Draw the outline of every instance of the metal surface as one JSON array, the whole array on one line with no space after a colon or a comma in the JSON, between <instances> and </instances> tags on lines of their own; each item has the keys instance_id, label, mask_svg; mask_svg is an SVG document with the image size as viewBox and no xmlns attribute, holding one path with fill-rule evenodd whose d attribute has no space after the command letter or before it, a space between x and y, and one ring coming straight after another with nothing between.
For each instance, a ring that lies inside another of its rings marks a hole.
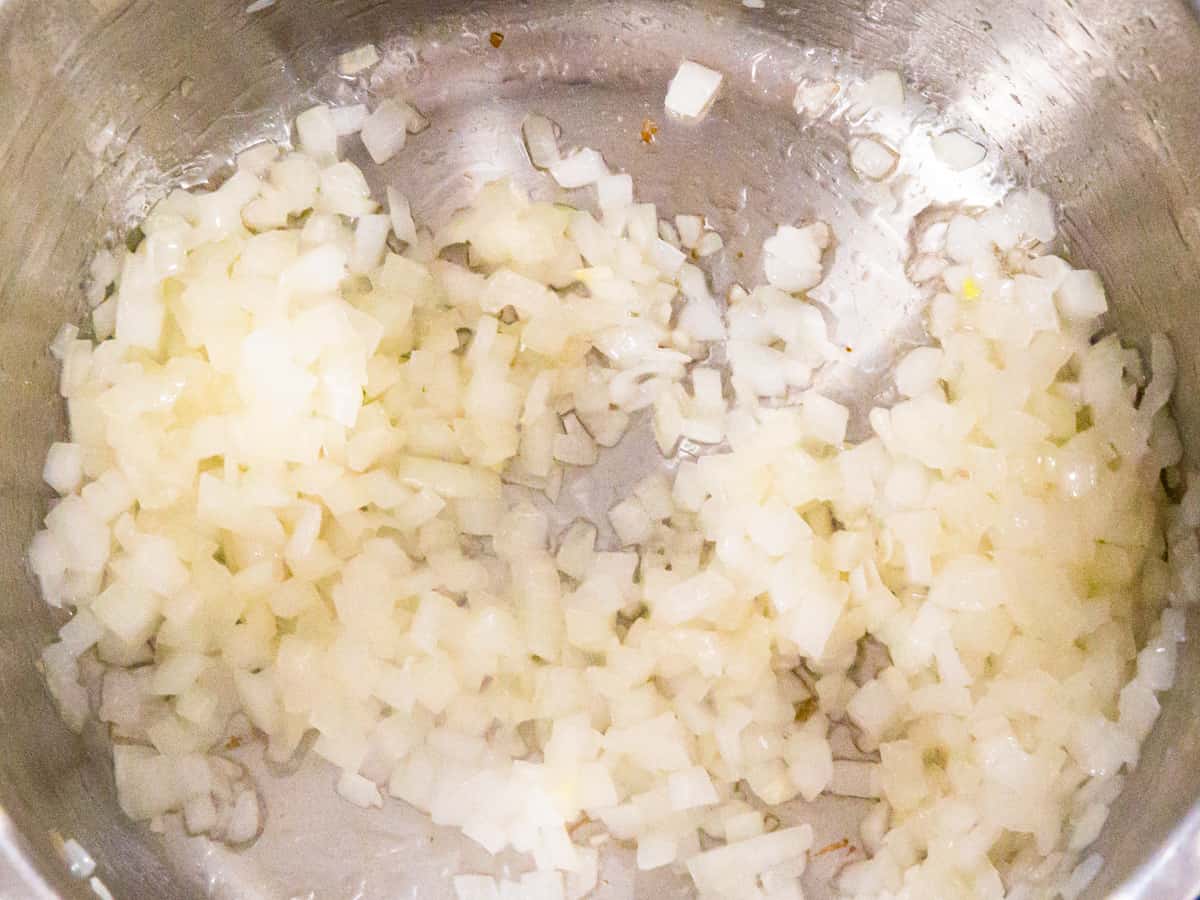
<instances>
[{"instance_id":1,"label":"metal surface","mask_svg":"<svg viewBox=\"0 0 1200 900\"><path fill-rule=\"evenodd\" d=\"M876 395L875 373L913 333L917 296L895 276L905 233L896 226L942 191L984 201L1011 180L1043 187L1062 205L1064 238L1076 262L1099 268L1109 283L1120 329L1132 339L1165 328L1181 356L1176 411L1193 458L1200 458L1200 90L1200 24L1183 0L1024 0L980 5L966 0L766 0L765 10L717 1L455 3L289 0L247 16L245 0L0 0L0 385L5 401L0 408L0 705L0 898L92 895L65 872L48 833L54 828L89 847L117 897L266 896L443 896L447 886L416 887L463 863L484 865L442 830L430 835L396 804L372 813L300 802L300 785L266 785L269 825L260 847L236 857L178 839L164 841L130 824L117 810L106 751L97 733L75 738L60 724L33 662L55 624L26 577L22 553L47 503L38 478L46 448L63 426L54 368L45 348L61 321L79 318L86 259L98 236L119 234L165 186L217 176L232 150L274 132L307 102L400 90L434 118L434 127L373 179L402 185L419 215L436 220L469 195L467 172L527 171L515 127L530 108L556 117L570 142L599 147L611 163L634 173L640 192L666 212L705 212L731 238L717 277L751 281L766 225L828 214L842 241L823 297L856 355L832 375L828 388L866 404ZM1099 844L1107 862L1091 896L1190 898L1200 892L1200 641L1192 640L1181 655L1179 681ZM802 126L790 107L792 75L871 71L898 67L915 92L906 124L926 127L924 101L993 148L987 176L947 187L916 177L886 209L845 177L839 130ZM693 129L667 122L660 109L665 83L684 54L725 71L727 86L709 118ZM388 51L366 84L337 77L333 58L367 40ZM614 869L610 896L667 897L665 884L625 880ZM650 148L637 136L646 115L663 127ZM329 794L327 774L301 773L312 794ZM856 258L856 245L879 247L881 233L895 253ZM866 262L878 284L858 287L848 277ZM506 35L499 50L487 41L492 30Z\"/></svg>"}]
</instances>

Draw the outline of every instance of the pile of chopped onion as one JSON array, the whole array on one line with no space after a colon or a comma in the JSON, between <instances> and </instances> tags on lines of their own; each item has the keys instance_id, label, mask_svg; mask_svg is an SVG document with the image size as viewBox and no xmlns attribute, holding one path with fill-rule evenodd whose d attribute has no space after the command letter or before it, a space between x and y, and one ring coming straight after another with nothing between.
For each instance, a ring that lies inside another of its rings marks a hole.
<instances>
[{"instance_id":1,"label":"pile of chopped onion","mask_svg":"<svg viewBox=\"0 0 1200 900\"><path fill-rule=\"evenodd\" d=\"M720 239L695 216L667 222L592 150L560 153L554 124L534 115L523 125L532 160L567 188L594 186L600 215L533 200L506 181L492 183L436 233L418 227L397 191L381 211L355 165L338 159L338 136L360 131L373 157L390 158L417 127L411 107L389 100L368 116L316 107L298 119L298 152L266 144L248 151L219 190L173 193L150 212L135 252L97 258L93 341L67 326L56 341L71 438L50 448L44 478L60 494L29 552L46 602L74 613L43 657L48 682L72 728L94 716L111 727L120 802L131 817L156 822L178 813L189 831L243 844L263 827L257 796L244 770L220 756L231 733L261 734L269 759L286 762L308 747L337 770L337 792L362 807L398 797L491 850L529 853L537 871L510 882L465 873L454 880L461 899L585 897L597 883L600 841L578 837L583 820L636 847L638 868L679 867L706 897L795 898L814 835L806 822L776 828L769 807L829 792L873 801L858 843L866 857L840 872L844 896L1075 896L1100 866L1079 856L1096 836L1172 681L1183 613L1200 580L1200 490L1169 507L1159 476L1181 463L1181 444L1166 407L1175 368L1168 343L1154 339L1150 375L1136 353L1100 332L1106 297L1098 278L1044 252L1055 226L1043 196L1019 191L996 208L935 223L921 239L930 339L895 367L895 403L870 413L871 438L847 443L848 410L812 388L814 374L835 356L821 312L801 295L819 282L833 236L826 223L782 224L763 249L766 283L720 304L688 254L720 253ZM617 546L600 546L596 524L582 521L555 535L546 512L570 467L590 466L647 409L662 451L709 446L640 482L608 513ZM887 78L861 89L857 102L899 102ZM883 667L860 665L867 643L887 650ZM1139 650L1133 624L1150 613L1155 623ZM81 680L101 668L97 707ZM724 341L729 367L700 362Z\"/></svg>"}]
</instances>

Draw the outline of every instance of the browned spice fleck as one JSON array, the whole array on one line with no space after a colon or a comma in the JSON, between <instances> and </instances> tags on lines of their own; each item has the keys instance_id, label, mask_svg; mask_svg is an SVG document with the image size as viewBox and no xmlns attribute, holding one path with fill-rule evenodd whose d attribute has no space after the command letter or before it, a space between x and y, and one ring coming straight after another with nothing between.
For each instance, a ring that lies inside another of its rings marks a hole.
<instances>
[{"instance_id":1,"label":"browned spice fleck","mask_svg":"<svg viewBox=\"0 0 1200 900\"><path fill-rule=\"evenodd\" d=\"M494 31L489 34L489 42L493 48L500 48L504 40L504 36L502 32Z\"/></svg>"},{"instance_id":2,"label":"browned spice fleck","mask_svg":"<svg viewBox=\"0 0 1200 900\"><path fill-rule=\"evenodd\" d=\"M229 738L226 744L226 749L230 750L234 750L240 747L242 742L240 738L236 735Z\"/></svg>"},{"instance_id":3,"label":"browned spice fleck","mask_svg":"<svg viewBox=\"0 0 1200 900\"><path fill-rule=\"evenodd\" d=\"M643 142L649 144L654 142L659 131L658 125L651 118L645 118L642 124L640 135Z\"/></svg>"},{"instance_id":4,"label":"browned spice fleck","mask_svg":"<svg viewBox=\"0 0 1200 900\"><path fill-rule=\"evenodd\" d=\"M828 853L847 848L849 845L849 838L844 838L836 842L830 844L824 847L815 854L815 856L820 856Z\"/></svg>"}]
</instances>

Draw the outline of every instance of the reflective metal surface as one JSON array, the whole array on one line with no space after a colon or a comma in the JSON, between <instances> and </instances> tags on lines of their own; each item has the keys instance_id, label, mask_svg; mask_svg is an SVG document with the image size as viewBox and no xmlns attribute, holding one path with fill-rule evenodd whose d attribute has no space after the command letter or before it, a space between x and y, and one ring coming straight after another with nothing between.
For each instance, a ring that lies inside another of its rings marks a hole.
<instances>
[{"instance_id":1,"label":"reflective metal surface","mask_svg":"<svg viewBox=\"0 0 1200 900\"><path fill-rule=\"evenodd\" d=\"M1200 455L1200 23L1184 0L1023 0L985 4L961 0L767 0L764 10L729 2L373 2L369 0L281 0L263 12L246 14L247 0L0 0L0 392L0 493L0 897L92 896L60 863L49 831L75 836L97 857L99 874L117 897L266 896L396 896L469 859L444 832L428 835L396 809L333 818L267 790L270 821L263 845L239 857L201 852L187 842L163 841L126 821L116 807L106 751L98 733L76 738L59 723L34 663L55 624L23 568L23 551L48 500L39 485L42 458L64 421L47 344L62 321L80 317L87 257L98 236L118 236L166 186L218 176L230 153L254 138L283 133L283 122L316 96L330 101L400 90L434 119L434 127L373 179L402 185L420 216L435 220L466 198L472 186L463 173L528 172L515 126L530 108L558 119L569 142L597 146L667 213L704 212L723 229L731 245L717 265L717 280L752 279L763 231L771 223L829 214L842 241L822 299L837 316L839 338L858 354L832 374L828 388L868 404L876 394L876 373L914 333L917 297L895 274L899 256L872 268L877 285L854 289L855 245L881 227L875 200L845 179L837 130L804 127L791 109L792 75L893 68L949 121L989 142L991 170L954 190L984 201L1011 180L1042 187L1061 204L1065 241L1076 262L1098 268L1110 286L1120 328L1132 339L1165 328L1181 359L1176 411L1194 460ZM1178 683L1099 844L1107 863L1090 896L1189 898L1200 892L1200 639L1183 648ZM727 86L709 118L692 129L665 121L660 98L679 58L686 55L725 71ZM336 75L335 55L369 40L387 52L367 80L352 82ZM608 896L667 897L666 884L617 881ZM893 212L902 219L910 205L937 199L938 186L919 182ZM647 115L663 128L653 147L638 138ZM337 824L362 814L354 841ZM445 884L404 896L449 896ZM304 779L325 792L329 780L317 771ZM506 35L498 50L487 41L492 30Z\"/></svg>"}]
</instances>

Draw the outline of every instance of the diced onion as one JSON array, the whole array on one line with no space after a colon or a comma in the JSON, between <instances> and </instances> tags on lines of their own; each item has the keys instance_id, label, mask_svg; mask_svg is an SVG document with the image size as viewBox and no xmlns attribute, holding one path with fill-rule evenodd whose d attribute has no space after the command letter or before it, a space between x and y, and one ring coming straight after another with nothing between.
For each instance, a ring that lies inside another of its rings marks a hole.
<instances>
[{"instance_id":1,"label":"diced onion","mask_svg":"<svg viewBox=\"0 0 1200 900\"><path fill-rule=\"evenodd\" d=\"M330 115L332 119L334 128L338 136L348 136L360 132L369 115L367 107L361 103L342 107L335 107L330 110Z\"/></svg>"},{"instance_id":2,"label":"diced onion","mask_svg":"<svg viewBox=\"0 0 1200 900\"><path fill-rule=\"evenodd\" d=\"M384 164L397 154L406 144L411 108L392 99L386 99L375 108L361 125L360 138L369 155L376 164Z\"/></svg>"},{"instance_id":3,"label":"diced onion","mask_svg":"<svg viewBox=\"0 0 1200 900\"><path fill-rule=\"evenodd\" d=\"M557 138L556 127L553 122L544 116L533 114L526 117L522 125L522 131L526 148L533 165L540 169L548 169L561 160Z\"/></svg>"},{"instance_id":4,"label":"diced onion","mask_svg":"<svg viewBox=\"0 0 1200 900\"><path fill-rule=\"evenodd\" d=\"M721 73L689 60L683 60L669 85L665 101L666 110L682 118L695 119L703 117L712 103L720 87L723 77Z\"/></svg>"},{"instance_id":5,"label":"diced onion","mask_svg":"<svg viewBox=\"0 0 1200 900\"><path fill-rule=\"evenodd\" d=\"M380 59L378 51L373 44L368 43L338 55L338 70L340 74L348 76L354 75L375 65Z\"/></svg>"},{"instance_id":6,"label":"diced onion","mask_svg":"<svg viewBox=\"0 0 1200 900\"><path fill-rule=\"evenodd\" d=\"M963 171L981 163L986 156L986 148L957 131L949 131L933 136L932 143L934 155L948 167L956 171Z\"/></svg>"},{"instance_id":7,"label":"diced onion","mask_svg":"<svg viewBox=\"0 0 1200 900\"><path fill-rule=\"evenodd\" d=\"M609 170L601 155L595 150L585 148L575 151L566 157L550 164L548 168L556 182L563 188L571 189L583 187L596 183L610 175Z\"/></svg>"},{"instance_id":8,"label":"diced onion","mask_svg":"<svg viewBox=\"0 0 1200 900\"><path fill-rule=\"evenodd\" d=\"M893 172L897 164L898 156L894 150L875 138L867 137L852 142L850 152L850 163L855 172L870 180L883 180Z\"/></svg>"},{"instance_id":9,"label":"diced onion","mask_svg":"<svg viewBox=\"0 0 1200 900\"><path fill-rule=\"evenodd\" d=\"M307 155L317 159L333 158L337 153L337 129L330 109L322 104L311 108L297 117L296 124L298 143Z\"/></svg>"},{"instance_id":10,"label":"diced onion","mask_svg":"<svg viewBox=\"0 0 1200 900\"><path fill-rule=\"evenodd\" d=\"M1167 507L1158 477L1183 457L1168 405L1178 366L1165 336L1150 338L1149 366L1098 325L1107 305L1100 277L1042 252L1054 236L1053 207L1041 193L1014 190L1000 205L943 216L914 239L930 301L928 345L904 350L880 391L891 403L854 418L823 377L848 353L820 307L798 295L819 286L834 235L828 224L782 225L762 245L766 285L732 287L723 306L700 262L725 246L709 221L687 214L668 222L591 148L560 156L554 124L532 115L522 125L531 161L568 190L595 184L599 215L533 199L509 181L492 182L434 233L417 227L407 197L390 188L381 213L361 169L337 157L339 136L357 132L376 163L388 162L427 121L406 103L387 99L374 109L313 107L296 120L296 153L265 144L240 154L236 172L217 191L174 192L153 209L132 252L96 257L87 289L97 338L68 325L53 340L72 431L47 453L42 477L58 493L29 548L28 563L47 603L72 613L39 662L68 727L79 732L93 715L113 729L115 778L122 809L156 828L177 814L188 832L243 846L261 833L264 810L246 772L220 754L230 737L262 736L267 759L285 763L304 746L337 769L336 792L361 808L383 806L383 787L493 853L527 854L535 870L518 877L455 876L454 893L468 900L578 900L599 883L600 853L583 832L635 842L638 868L685 867L703 896L797 898L814 836L808 824L783 828L763 807L829 794L876 802L858 830L869 857L844 868L839 888L849 894L1077 895L1097 874L1099 857L1078 858L1098 834L1176 675L1188 604L1200 590L1200 491L1192 474L1180 507ZM599 509L579 469L600 466L642 409L675 474L625 463ZM667 107L686 118L704 115L722 76L685 60L670 89ZM846 113L886 120L905 101L898 73L882 73L848 90ZM863 178L886 179L897 160L881 139L862 136L848 150ZM796 108L821 116L842 92L834 82L797 89ZM979 150L941 133L934 150L951 168L977 164ZM560 535L547 509L561 497L605 521L577 520ZM1133 611L1166 608L1136 647ZM343 73L373 63L369 46L341 61Z\"/></svg>"},{"instance_id":11,"label":"diced onion","mask_svg":"<svg viewBox=\"0 0 1200 900\"><path fill-rule=\"evenodd\" d=\"M393 188L389 187L387 191L387 198L392 230L397 238L410 245L417 243L417 231L412 217L409 200Z\"/></svg>"},{"instance_id":12,"label":"diced onion","mask_svg":"<svg viewBox=\"0 0 1200 900\"><path fill-rule=\"evenodd\" d=\"M800 228L781 225L773 236L763 244L765 274L770 284L789 293L808 290L821 282L822 276L821 259L830 242L829 228L824 223L819 222Z\"/></svg>"}]
</instances>

